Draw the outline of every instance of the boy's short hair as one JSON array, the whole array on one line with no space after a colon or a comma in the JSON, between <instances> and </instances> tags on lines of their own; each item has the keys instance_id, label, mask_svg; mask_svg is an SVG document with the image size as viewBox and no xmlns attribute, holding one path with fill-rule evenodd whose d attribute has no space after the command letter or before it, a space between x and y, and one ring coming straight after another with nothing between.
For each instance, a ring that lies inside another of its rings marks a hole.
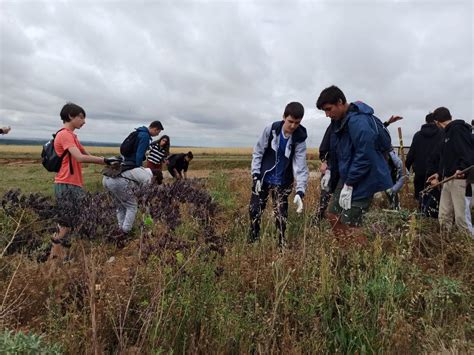
<instances>
[{"instance_id":1,"label":"boy's short hair","mask_svg":"<svg viewBox=\"0 0 474 355\"><path fill-rule=\"evenodd\" d=\"M346 98L343 92L336 86L333 85L329 87L324 89L320 94L318 99L316 103L316 107L320 110L322 110L324 105L329 104L336 104L341 100L343 105L344 104L346 103Z\"/></svg>"},{"instance_id":2,"label":"boy's short hair","mask_svg":"<svg viewBox=\"0 0 474 355\"><path fill-rule=\"evenodd\" d=\"M190 150L186 155L188 158L193 159L193 154Z\"/></svg>"},{"instance_id":3,"label":"boy's short hair","mask_svg":"<svg viewBox=\"0 0 474 355\"><path fill-rule=\"evenodd\" d=\"M63 122L69 122L71 121L70 117L75 117L81 114L81 112L85 118L86 114L83 108L73 103L69 102L64 105L62 109L61 108L60 116Z\"/></svg>"},{"instance_id":4,"label":"boy's short hair","mask_svg":"<svg viewBox=\"0 0 474 355\"><path fill-rule=\"evenodd\" d=\"M160 121L154 121L150 123L149 128L156 128L160 130L164 130L164 129Z\"/></svg>"},{"instance_id":5,"label":"boy's short hair","mask_svg":"<svg viewBox=\"0 0 474 355\"><path fill-rule=\"evenodd\" d=\"M435 109L433 113L433 120L439 122L445 122L452 119L452 117L449 110L447 108L443 107L438 107L440 108Z\"/></svg>"},{"instance_id":6,"label":"boy's short hair","mask_svg":"<svg viewBox=\"0 0 474 355\"><path fill-rule=\"evenodd\" d=\"M291 116L296 119L302 119L304 115L304 108L302 104L298 102L290 102L285 108L283 116L285 118L289 116Z\"/></svg>"},{"instance_id":7,"label":"boy's short hair","mask_svg":"<svg viewBox=\"0 0 474 355\"><path fill-rule=\"evenodd\" d=\"M426 123L433 123L434 121L433 117L433 113L431 112L427 114L425 118Z\"/></svg>"}]
</instances>

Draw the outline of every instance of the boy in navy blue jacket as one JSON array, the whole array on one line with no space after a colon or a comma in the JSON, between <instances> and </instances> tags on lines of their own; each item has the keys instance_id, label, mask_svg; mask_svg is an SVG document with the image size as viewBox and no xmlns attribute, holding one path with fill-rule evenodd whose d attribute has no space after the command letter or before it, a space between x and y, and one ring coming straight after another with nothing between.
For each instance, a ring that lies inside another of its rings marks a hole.
<instances>
[{"instance_id":1,"label":"boy in navy blue jacket","mask_svg":"<svg viewBox=\"0 0 474 355\"><path fill-rule=\"evenodd\" d=\"M304 114L304 108L299 102L291 102L286 106L283 116L283 120L275 122L265 128L254 148L251 167L253 182L249 211L251 226L249 237L250 242L256 241L259 237L261 216L265 208L268 197L271 192L274 212L276 219L276 224L279 234L279 246L283 247L285 243L285 233L288 214L288 199L293 187L293 182L296 178L296 194L293 202L297 205L297 212L301 213L303 209L303 199L307 184L309 174L306 159L306 141L307 136L306 129L300 124Z\"/></svg>"},{"instance_id":2,"label":"boy in navy blue jacket","mask_svg":"<svg viewBox=\"0 0 474 355\"><path fill-rule=\"evenodd\" d=\"M327 215L328 219L332 223L334 232L338 235L359 236L363 216L370 206L373 196L377 192L386 190L392 187L392 182L388 165L383 154L376 146L378 132L373 116L374 112L372 108L362 102L348 103L343 92L337 86L331 86L322 91L316 103L317 108L324 111L326 116L334 120L335 126L331 133L330 142L330 159L329 163L331 174L331 179L337 179L337 186L331 201Z\"/></svg>"},{"instance_id":3,"label":"boy in navy blue jacket","mask_svg":"<svg viewBox=\"0 0 474 355\"><path fill-rule=\"evenodd\" d=\"M160 121L152 121L148 128L144 126L137 128L135 132L131 133L127 139L134 135L132 142L133 147L129 153L124 156L124 160L122 165L127 169L131 169L142 166L145 159L145 154L149 147L153 137L159 135L163 128L163 127Z\"/></svg>"}]
</instances>

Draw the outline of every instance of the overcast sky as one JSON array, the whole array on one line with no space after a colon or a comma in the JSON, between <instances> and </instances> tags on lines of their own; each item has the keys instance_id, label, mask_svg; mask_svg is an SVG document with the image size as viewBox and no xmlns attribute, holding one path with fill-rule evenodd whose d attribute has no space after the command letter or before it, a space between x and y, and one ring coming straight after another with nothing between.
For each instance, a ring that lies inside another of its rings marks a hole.
<instances>
[{"instance_id":1,"label":"overcast sky","mask_svg":"<svg viewBox=\"0 0 474 355\"><path fill-rule=\"evenodd\" d=\"M372 106L379 117L386 120L391 114L401 114L405 119L391 127L392 137L396 139L396 127L402 125L406 144L422 123L426 114L439 106L447 106L454 117L470 121L474 118L473 109L473 2L469 0L395 1L391 0L301 1L72 1L0 0L0 66L0 126L11 125L10 138L46 138L61 126L59 111L67 100L81 105L87 113L86 125L77 133L82 141L119 142L133 129L157 119L162 122L173 144L200 146L253 146L265 125L281 118L285 104L299 100L307 109L303 122L309 133L308 146L317 147L330 120L314 107L321 89L333 84L340 86L349 101L361 100Z\"/></svg>"}]
</instances>

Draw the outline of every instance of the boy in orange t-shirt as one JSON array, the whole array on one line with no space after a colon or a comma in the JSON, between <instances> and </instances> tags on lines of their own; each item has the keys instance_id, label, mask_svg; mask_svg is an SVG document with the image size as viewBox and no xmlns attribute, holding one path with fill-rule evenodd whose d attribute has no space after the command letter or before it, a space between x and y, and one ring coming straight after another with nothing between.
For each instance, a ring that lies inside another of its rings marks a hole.
<instances>
[{"instance_id":1,"label":"boy in orange t-shirt","mask_svg":"<svg viewBox=\"0 0 474 355\"><path fill-rule=\"evenodd\" d=\"M62 161L61 167L54 180L54 192L58 209L58 232L52 237L53 247L51 254L52 258L61 254L61 247L66 244L65 238L75 224L75 217L80 211L80 201L84 195L83 188L82 163L105 164L109 164L113 161L103 157L93 156L86 152L84 148L80 143L74 131L81 128L85 123L86 114L83 108L73 103L67 103L62 109L60 115L63 122L64 126L57 134L54 141L54 148L59 156L65 154Z\"/></svg>"}]
</instances>

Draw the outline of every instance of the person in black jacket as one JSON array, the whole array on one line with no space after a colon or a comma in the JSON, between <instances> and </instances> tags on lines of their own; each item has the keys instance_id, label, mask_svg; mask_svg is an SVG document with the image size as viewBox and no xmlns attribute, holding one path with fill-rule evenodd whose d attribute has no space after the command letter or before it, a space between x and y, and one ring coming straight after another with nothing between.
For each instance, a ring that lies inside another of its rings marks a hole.
<instances>
[{"instance_id":1,"label":"person in black jacket","mask_svg":"<svg viewBox=\"0 0 474 355\"><path fill-rule=\"evenodd\" d=\"M453 224L453 218L457 227L474 235L474 231L471 218L471 213L468 200L466 199L467 181L466 177L471 173L473 169L470 170L468 174L463 174L462 171L474 165L474 142L472 138L471 126L462 120L453 120L448 108L440 107L433 112L433 118L438 126L444 129L445 135L437 158L438 164L438 168L437 172L430 176L427 181L434 185L444 178L455 176L455 179L449 181L443 184L441 194L438 219L442 228L450 230Z\"/></svg>"},{"instance_id":2,"label":"person in black jacket","mask_svg":"<svg viewBox=\"0 0 474 355\"><path fill-rule=\"evenodd\" d=\"M420 192L424 189L426 182L426 178L437 171L430 171L430 162L433 157L434 148L440 146L444 135L443 130L437 127L433 119L433 114L429 113L425 118L426 123L422 125L420 130L414 134L411 146L407 155L406 162L406 168L408 172L413 167L414 175L414 184L415 198L419 203L419 207L423 214L436 218L438 217L438 207L440 194L438 189L433 190L425 196L420 196ZM431 207L426 209L428 202Z\"/></svg>"},{"instance_id":3,"label":"person in black jacket","mask_svg":"<svg viewBox=\"0 0 474 355\"><path fill-rule=\"evenodd\" d=\"M188 153L174 154L169 156L167 165L168 167L168 171L176 180L185 179L187 178L187 172L189 163L193 158L193 154L190 150Z\"/></svg>"}]
</instances>

